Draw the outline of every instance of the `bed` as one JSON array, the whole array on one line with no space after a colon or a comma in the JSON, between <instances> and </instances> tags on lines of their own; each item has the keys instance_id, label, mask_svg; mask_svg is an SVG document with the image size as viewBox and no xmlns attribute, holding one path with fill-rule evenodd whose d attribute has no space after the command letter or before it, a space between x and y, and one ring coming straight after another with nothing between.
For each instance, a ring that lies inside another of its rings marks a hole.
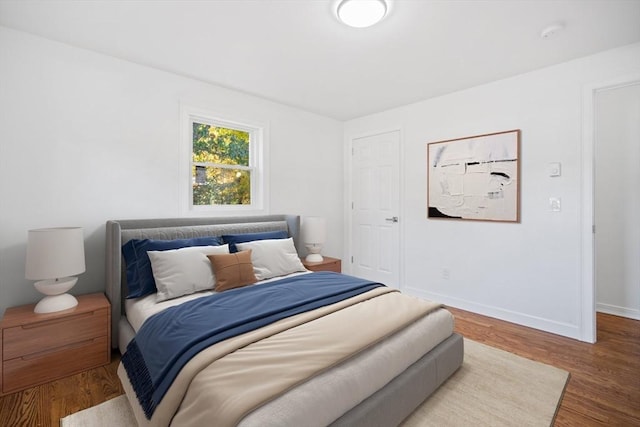
<instances>
[{"instance_id":1,"label":"bed","mask_svg":"<svg viewBox=\"0 0 640 427\"><path fill-rule=\"evenodd\" d=\"M254 331L240 333L199 351L179 369L171 366L176 376L169 378L166 392L151 405L138 399L141 394L138 382L125 365L133 366L133 349L154 338L151 318L177 319L173 310L185 310L193 318L191 306L202 305L213 292L205 290L157 301L164 290L158 285L158 294L128 299L127 268L122 255L122 246L145 239L166 241L240 235L266 235L279 232L278 249L288 241L300 249L300 218L294 215L266 215L268 216L125 220L107 222L107 250L106 293L111 303L112 317L112 345L124 355L118 373L139 425L239 425L245 427L276 425L397 426L463 364L463 339L453 332L453 316L439 305L403 295L393 290L343 275L299 271L214 295L220 300L242 294L243 302L265 300L257 292L280 292L294 295L298 290L327 287L332 299L336 292L334 286L344 286L348 298L307 311L286 315ZM253 257L273 240L239 243L237 250L253 249ZM157 351L165 367L175 362L162 351ZM225 257L212 255L211 262ZM260 261L253 264L258 270Z\"/></svg>"}]
</instances>

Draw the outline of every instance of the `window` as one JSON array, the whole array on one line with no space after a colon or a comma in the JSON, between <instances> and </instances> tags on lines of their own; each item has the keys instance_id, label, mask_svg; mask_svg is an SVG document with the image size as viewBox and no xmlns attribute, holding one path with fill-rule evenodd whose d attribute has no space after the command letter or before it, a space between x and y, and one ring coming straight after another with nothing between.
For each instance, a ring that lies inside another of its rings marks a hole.
<instances>
[{"instance_id":1,"label":"window","mask_svg":"<svg viewBox=\"0 0 640 427\"><path fill-rule=\"evenodd\" d=\"M242 210L247 211L262 210L264 197L264 173L262 161L264 127L218 119L207 114L197 113L190 109L185 109L183 117L185 130L184 135L189 153L188 167L189 171L188 198L190 211L225 210Z\"/></svg>"}]
</instances>

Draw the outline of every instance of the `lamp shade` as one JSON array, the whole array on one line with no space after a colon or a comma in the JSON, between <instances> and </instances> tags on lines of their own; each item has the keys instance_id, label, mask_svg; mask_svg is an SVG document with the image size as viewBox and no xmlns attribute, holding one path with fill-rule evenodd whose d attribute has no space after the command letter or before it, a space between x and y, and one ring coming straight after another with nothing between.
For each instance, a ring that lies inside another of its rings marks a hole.
<instances>
[{"instance_id":1,"label":"lamp shade","mask_svg":"<svg viewBox=\"0 0 640 427\"><path fill-rule=\"evenodd\" d=\"M85 272L84 240L82 227L62 227L60 228L49 228L29 230L28 237L25 273L26 279L35 280L53 279L71 276Z\"/></svg>"},{"instance_id":2,"label":"lamp shade","mask_svg":"<svg viewBox=\"0 0 640 427\"><path fill-rule=\"evenodd\" d=\"M326 233L327 231L325 218L319 217L307 217L303 222L302 227L303 235L302 235L304 243L323 244L326 240Z\"/></svg>"}]
</instances>

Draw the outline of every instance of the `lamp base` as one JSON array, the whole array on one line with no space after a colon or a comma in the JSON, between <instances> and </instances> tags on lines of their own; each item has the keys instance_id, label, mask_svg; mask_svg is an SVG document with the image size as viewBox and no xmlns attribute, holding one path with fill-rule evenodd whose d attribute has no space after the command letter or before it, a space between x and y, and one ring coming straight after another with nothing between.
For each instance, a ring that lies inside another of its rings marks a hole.
<instances>
[{"instance_id":1,"label":"lamp base","mask_svg":"<svg viewBox=\"0 0 640 427\"><path fill-rule=\"evenodd\" d=\"M323 258L321 254L322 244L318 243L306 243L305 245L307 249L308 254L305 259L306 262L322 262Z\"/></svg>"},{"instance_id":2,"label":"lamp base","mask_svg":"<svg viewBox=\"0 0 640 427\"><path fill-rule=\"evenodd\" d=\"M50 313L64 310L72 308L78 305L78 302L76 298L69 294L65 293L58 295L50 296L46 296L37 303L34 310L35 313Z\"/></svg>"},{"instance_id":3,"label":"lamp base","mask_svg":"<svg viewBox=\"0 0 640 427\"><path fill-rule=\"evenodd\" d=\"M315 253L311 253L313 254L308 254L305 259L306 262L321 262L323 261L323 257L321 254Z\"/></svg>"},{"instance_id":4,"label":"lamp base","mask_svg":"<svg viewBox=\"0 0 640 427\"><path fill-rule=\"evenodd\" d=\"M67 277L65 278L40 281L33 283L37 290L46 295L43 299L38 302L34 310L35 313L48 313L60 311L75 307L78 303L77 299L71 295L64 292L71 289L77 282L77 277Z\"/></svg>"}]
</instances>

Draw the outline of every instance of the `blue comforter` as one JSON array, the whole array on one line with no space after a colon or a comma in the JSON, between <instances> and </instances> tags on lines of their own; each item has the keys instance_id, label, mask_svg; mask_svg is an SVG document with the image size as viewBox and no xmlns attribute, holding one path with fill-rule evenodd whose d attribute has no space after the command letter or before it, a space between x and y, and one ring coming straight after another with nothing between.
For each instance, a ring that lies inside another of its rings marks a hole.
<instances>
[{"instance_id":1,"label":"blue comforter","mask_svg":"<svg viewBox=\"0 0 640 427\"><path fill-rule=\"evenodd\" d=\"M156 407L184 365L200 351L218 342L259 328L284 318L338 302L384 285L353 277L331 272L319 272L282 279L265 284L240 288L201 298L164 310L146 320L122 357L122 362L146 416L150 419Z\"/></svg>"}]
</instances>

